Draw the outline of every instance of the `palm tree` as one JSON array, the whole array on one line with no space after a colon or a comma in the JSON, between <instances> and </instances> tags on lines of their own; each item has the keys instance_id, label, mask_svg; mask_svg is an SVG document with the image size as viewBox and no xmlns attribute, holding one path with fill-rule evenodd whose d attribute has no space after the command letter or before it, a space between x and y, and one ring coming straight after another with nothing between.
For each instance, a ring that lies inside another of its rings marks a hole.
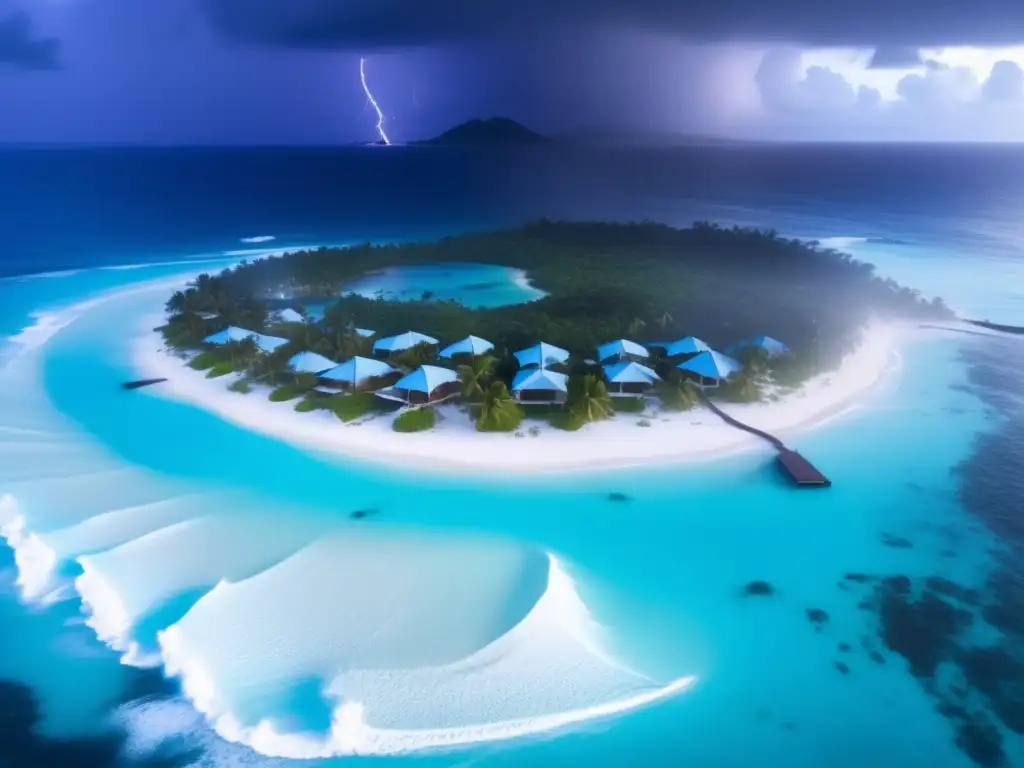
<instances>
[{"instance_id":1,"label":"palm tree","mask_svg":"<svg viewBox=\"0 0 1024 768\"><path fill-rule=\"evenodd\" d=\"M666 381L661 388L659 394L663 406L666 410L675 411L688 411L697 405L700 396L698 387L690 380L676 377L672 380Z\"/></svg>"},{"instance_id":2,"label":"palm tree","mask_svg":"<svg viewBox=\"0 0 1024 768\"><path fill-rule=\"evenodd\" d=\"M169 313L174 314L183 314L188 307L189 301L184 291L178 290L173 293L166 303L166 308Z\"/></svg>"},{"instance_id":3,"label":"palm tree","mask_svg":"<svg viewBox=\"0 0 1024 768\"><path fill-rule=\"evenodd\" d=\"M671 314L666 310L660 316L657 320L658 325L660 326L662 330L666 330L669 325L673 322L673 318Z\"/></svg>"},{"instance_id":4,"label":"palm tree","mask_svg":"<svg viewBox=\"0 0 1024 768\"><path fill-rule=\"evenodd\" d=\"M485 355L474 358L466 364L458 365L458 375L461 386L461 395L464 400L471 402L477 402L484 398L485 391L491 378L496 359L491 356Z\"/></svg>"},{"instance_id":5,"label":"palm tree","mask_svg":"<svg viewBox=\"0 0 1024 768\"><path fill-rule=\"evenodd\" d=\"M646 323L643 319L639 318L634 318L630 323L628 327L628 331L631 336L638 334L645 326L646 328Z\"/></svg>"},{"instance_id":6,"label":"palm tree","mask_svg":"<svg viewBox=\"0 0 1024 768\"><path fill-rule=\"evenodd\" d=\"M613 402L607 391L605 383L593 374L587 374L570 380L568 404L571 412L584 421L595 421L610 417L614 412Z\"/></svg>"},{"instance_id":7,"label":"palm tree","mask_svg":"<svg viewBox=\"0 0 1024 768\"><path fill-rule=\"evenodd\" d=\"M523 412L510 394L505 384L500 381L494 381L483 393L482 401L479 406L479 416L476 423L476 428L480 431L514 431L520 424L523 417Z\"/></svg>"}]
</instances>

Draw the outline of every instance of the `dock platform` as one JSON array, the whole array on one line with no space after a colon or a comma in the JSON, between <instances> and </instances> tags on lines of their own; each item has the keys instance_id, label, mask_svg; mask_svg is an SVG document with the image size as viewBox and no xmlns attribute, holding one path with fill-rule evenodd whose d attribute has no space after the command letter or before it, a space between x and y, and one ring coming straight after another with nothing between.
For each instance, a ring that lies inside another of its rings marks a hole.
<instances>
[{"instance_id":1,"label":"dock platform","mask_svg":"<svg viewBox=\"0 0 1024 768\"><path fill-rule=\"evenodd\" d=\"M797 485L804 486L815 486L826 487L831 486L831 481L827 478L804 457L796 451L788 449L781 449L777 455L777 462L781 469L790 476Z\"/></svg>"},{"instance_id":2,"label":"dock platform","mask_svg":"<svg viewBox=\"0 0 1024 768\"><path fill-rule=\"evenodd\" d=\"M768 442L776 449L778 466L797 485L803 487L831 487L831 481L812 465L810 461L798 452L787 447L781 439L762 430L743 423L726 413L701 392L701 397L705 405L714 413L731 426L759 437Z\"/></svg>"}]
</instances>

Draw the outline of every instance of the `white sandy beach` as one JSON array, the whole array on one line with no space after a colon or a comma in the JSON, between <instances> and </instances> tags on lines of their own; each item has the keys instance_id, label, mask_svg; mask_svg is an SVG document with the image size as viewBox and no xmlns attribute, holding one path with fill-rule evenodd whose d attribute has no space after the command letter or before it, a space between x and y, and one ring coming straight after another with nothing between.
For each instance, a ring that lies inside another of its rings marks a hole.
<instances>
[{"instance_id":1,"label":"white sandy beach","mask_svg":"<svg viewBox=\"0 0 1024 768\"><path fill-rule=\"evenodd\" d=\"M764 441L727 425L703 406L684 413L660 413L654 404L645 415L619 414L613 419L588 425L576 432L560 431L541 421L525 421L518 435L477 432L467 414L457 405L440 406L438 426L426 433L400 434L392 431L393 414L371 416L345 425L328 411L296 413L293 402L269 402L269 387L254 386L248 395L228 391L235 375L211 379L187 366L183 359L164 349L161 337L151 330L163 320L161 316L148 316L142 324L143 330L133 342L133 361L139 378L167 378L150 390L154 394L201 407L243 427L304 447L369 461L437 469L484 468L503 472L534 473L671 463L704 460L746 450L772 450ZM742 421L788 440L860 405L873 388L899 374L897 347L904 330L896 326L873 326L860 347L846 358L839 370L812 379L799 390L770 403L722 406L726 411ZM639 425L644 418L650 426Z\"/></svg>"}]
</instances>

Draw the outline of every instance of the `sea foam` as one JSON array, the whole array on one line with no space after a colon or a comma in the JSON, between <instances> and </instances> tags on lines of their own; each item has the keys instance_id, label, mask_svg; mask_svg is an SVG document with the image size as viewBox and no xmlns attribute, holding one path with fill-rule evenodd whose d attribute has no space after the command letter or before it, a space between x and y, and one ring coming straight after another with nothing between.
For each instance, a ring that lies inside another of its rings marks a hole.
<instances>
[{"instance_id":1,"label":"sea foam","mask_svg":"<svg viewBox=\"0 0 1024 768\"><path fill-rule=\"evenodd\" d=\"M624 712L682 692L695 681L689 676L661 686L620 664L601 650L600 633L563 565L555 556L507 544L402 537L393 533L387 537L328 537L245 583L220 583L179 622L159 635L167 670L181 678L184 692L223 737L271 756L308 759L336 755L394 754L429 749L444 749L541 733ZM320 707L331 710L329 729L320 732L288 715L295 705L294 683L314 677L323 680ZM259 717L245 702L262 701L269 712ZM539 586L544 589L528 607L522 595ZM510 605L520 619L502 632ZM238 652L240 636L246 638L244 655Z\"/></svg>"}]
</instances>

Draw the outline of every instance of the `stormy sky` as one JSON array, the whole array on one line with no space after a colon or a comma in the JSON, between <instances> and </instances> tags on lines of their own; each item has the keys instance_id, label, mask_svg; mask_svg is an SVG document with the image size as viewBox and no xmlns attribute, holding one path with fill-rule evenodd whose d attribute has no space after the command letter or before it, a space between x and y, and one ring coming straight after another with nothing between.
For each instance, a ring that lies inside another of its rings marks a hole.
<instances>
[{"instance_id":1,"label":"stormy sky","mask_svg":"<svg viewBox=\"0 0 1024 768\"><path fill-rule=\"evenodd\" d=\"M359 82L359 57L366 57L368 81L387 116L388 133L397 140L425 137L474 116L508 115L548 134L593 129L690 133L777 140L1024 141L1024 1L1009 0L681 0L146 0L0 0L0 142L33 143L289 144L350 142L373 138L375 121Z\"/></svg>"}]
</instances>

